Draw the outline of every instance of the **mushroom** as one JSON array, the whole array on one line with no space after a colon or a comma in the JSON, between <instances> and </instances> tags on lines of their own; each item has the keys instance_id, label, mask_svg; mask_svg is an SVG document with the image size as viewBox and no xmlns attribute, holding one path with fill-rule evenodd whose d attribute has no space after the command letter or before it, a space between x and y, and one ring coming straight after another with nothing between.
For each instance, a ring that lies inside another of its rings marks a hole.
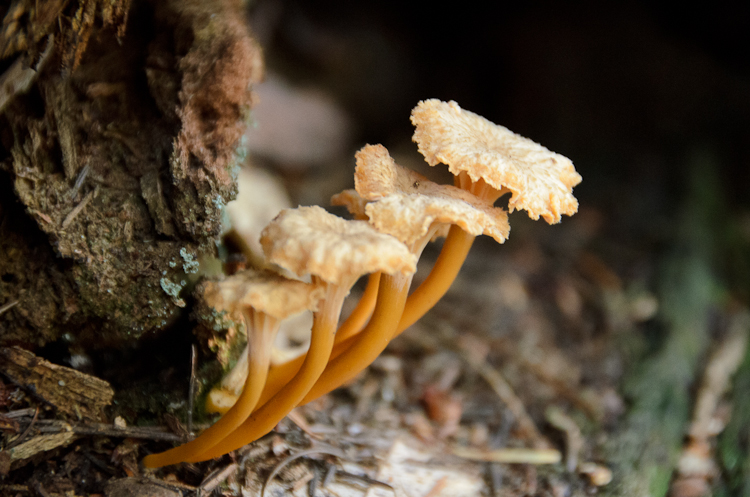
<instances>
[{"instance_id":1,"label":"mushroom","mask_svg":"<svg viewBox=\"0 0 750 497\"><path fill-rule=\"evenodd\" d=\"M569 159L482 117L462 109L455 101L443 102L433 98L419 102L412 112L411 120L415 127L413 139L429 165L446 164L453 176L467 176L477 190L486 190L484 196L493 202L507 190L512 194L508 204L511 213L516 209L525 209L531 218L537 220L541 216L550 224L559 222L562 214L571 215L577 212L578 203L571 190L583 180Z\"/></svg>"},{"instance_id":2,"label":"mushroom","mask_svg":"<svg viewBox=\"0 0 750 497\"><path fill-rule=\"evenodd\" d=\"M364 207L370 223L380 231L394 236L406 245L417 258L427 243L441 230L450 225L456 225L474 236L487 233L501 243L506 240L510 229L506 213L503 209L494 207L470 193L450 185L439 185L416 173L397 165L382 145L367 145L356 154L355 188L361 197L372 201ZM340 348L344 350L333 357L320 378L302 401L303 404L327 393L353 378L366 367L384 350L388 343L397 333L398 325L392 328L389 335L385 328L371 326L377 314L387 277L383 276L373 319L360 334L341 343ZM408 292L408 288L399 291Z\"/></svg>"},{"instance_id":3,"label":"mushroom","mask_svg":"<svg viewBox=\"0 0 750 497\"><path fill-rule=\"evenodd\" d=\"M502 243L507 236L507 213L490 208L495 199L478 198L470 192L464 192L453 187L437 185L418 174L396 164L385 147L378 145L369 145L357 152L357 168L355 172L355 184L365 197L375 200L394 194L419 193L433 197L432 210L437 207L438 199L454 198L462 200L477 209L469 218L481 212L485 216L495 217L498 228L489 234ZM449 228L440 254L428 276L409 296L397 332L401 332L410 326L425 314L445 294L457 275L473 243L475 236L481 232L476 225L469 229L468 218L456 224L442 223L438 229L443 233ZM379 222L383 225L387 222L385 219ZM383 209L384 206L371 209Z\"/></svg>"},{"instance_id":4,"label":"mushroom","mask_svg":"<svg viewBox=\"0 0 750 497\"><path fill-rule=\"evenodd\" d=\"M281 321L288 317L310 309L315 310L323 294L323 289L300 281L292 280L268 271L245 270L218 282L207 282L204 286L204 300L218 311L227 311L233 318L244 321L247 332L248 344L238 363L223 382L222 386L234 390L238 384L244 384L242 392L225 415L193 441L161 453L147 456L143 462L146 467L159 467L176 463L197 455L213 447L243 423L255 408L266 381L272 345ZM218 396L227 395L218 390L211 393Z\"/></svg>"},{"instance_id":5,"label":"mushroom","mask_svg":"<svg viewBox=\"0 0 750 497\"><path fill-rule=\"evenodd\" d=\"M569 159L482 117L460 108L456 102L442 102L434 98L419 102L412 112L411 120L415 127L413 139L429 165L445 163L456 177L455 184L492 204L503 194L510 192L509 208L511 212L515 209L525 209L534 220L541 215L549 224L559 222L561 214L572 215L577 211L577 201L572 194L572 188L582 180ZM454 225L447 236L440 254L428 277L410 296L398 331L402 331L414 323L444 295L457 275L473 243L474 237Z\"/></svg>"},{"instance_id":6,"label":"mushroom","mask_svg":"<svg viewBox=\"0 0 750 497\"><path fill-rule=\"evenodd\" d=\"M324 288L325 293L315 314L309 350L298 372L288 384L260 407L228 437L204 453L185 460L192 462L210 459L236 449L266 434L304 398L328 364L343 300L359 277L364 274L383 271L377 303L368 327L394 329L401 315L408 285L415 270L416 258L403 244L393 237L379 232L365 221L347 221L330 214L318 206L283 210L263 231L260 242L270 262L274 263L299 276L310 274L314 285Z\"/></svg>"},{"instance_id":7,"label":"mushroom","mask_svg":"<svg viewBox=\"0 0 750 497\"><path fill-rule=\"evenodd\" d=\"M437 236L445 236L448 227L468 234L457 239L472 239L485 232L503 244L509 233L507 213L470 193L450 185L438 185L419 174L397 165L383 145L367 145L356 153L355 193L348 191L335 199L344 204L359 217L365 217L380 231L394 236L406 244L417 258L427 243ZM420 317L447 291L466 255L463 256L454 272L434 271L408 298L398 325L387 340L377 336L367 339L356 348L352 348L360 339L353 328L346 329L346 335L338 331L336 345L331 355L331 362L321 378L304 399L305 403L339 386L355 376L372 362L385 348L389 340L405 329ZM300 367L301 357L274 368L271 372L261 401L281 389ZM436 288L443 292L436 296L428 290Z\"/></svg>"},{"instance_id":8,"label":"mushroom","mask_svg":"<svg viewBox=\"0 0 750 497\"><path fill-rule=\"evenodd\" d=\"M510 207L527 209L532 218L544 217L550 223L559 221L561 214L571 215L577 211L577 200L572 195L572 187L581 181L570 160L477 115L463 110L454 102L447 103L432 99L420 102L413 111L411 119L416 128L413 138L430 166L444 161L456 178L456 186L471 193L488 204L492 204L505 193L511 192ZM457 225L451 225L440 254L427 278L408 297L396 334L411 326L441 299L455 279L476 237ZM368 192L365 200L374 200L398 192L402 194L423 192L433 184L416 173L397 166L383 146L367 146L357 153L357 171L355 181L359 190ZM281 388L299 366L299 362L290 362L279 367L271 377L263 393L264 397ZM349 192L339 200L356 213L364 206ZM341 340L331 354L336 358L349 344L349 340ZM380 164L380 167L364 167L365 164Z\"/></svg>"},{"instance_id":9,"label":"mushroom","mask_svg":"<svg viewBox=\"0 0 750 497\"><path fill-rule=\"evenodd\" d=\"M339 343L358 333L364 326L371 316L374 308L378 292L381 274L380 271L369 275L367 285L357 305L336 332L335 344ZM365 211L366 201L360 197L356 190L349 189L336 194L331 197L331 205L338 206L345 206L355 219L367 221L368 217Z\"/></svg>"}]
</instances>

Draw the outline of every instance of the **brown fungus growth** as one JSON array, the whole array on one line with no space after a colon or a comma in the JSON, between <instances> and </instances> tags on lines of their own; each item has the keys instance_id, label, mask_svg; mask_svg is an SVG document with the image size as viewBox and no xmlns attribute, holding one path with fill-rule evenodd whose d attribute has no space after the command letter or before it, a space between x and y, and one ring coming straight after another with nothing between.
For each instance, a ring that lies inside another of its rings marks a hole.
<instances>
[{"instance_id":1,"label":"brown fungus growth","mask_svg":"<svg viewBox=\"0 0 750 497\"><path fill-rule=\"evenodd\" d=\"M263 231L261 243L269 261L299 276L310 275L314 284L324 289L325 293L314 316L310 347L299 370L289 383L260 407L229 437L198 456L186 460L196 462L219 456L253 441L271 431L278 422L299 404L327 367L344 298L361 275L379 271L384 273L377 303L368 327L361 335L369 338L374 335L390 337L400 318L409 284L416 267L416 258L401 242L390 236L379 232L363 221L347 221L330 214L318 206L283 210Z\"/></svg>"},{"instance_id":2,"label":"brown fungus growth","mask_svg":"<svg viewBox=\"0 0 750 497\"><path fill-rule=\"evenodd\" d=\"M273 342L282 320L307 310L315 310L323 294L323 289L300 281L292 280L268 271L245 270L218 282L210 281L204 284L203 295L206 302L218 311L225 311L236 320L244 321L247 332L248 344L239 362L222 383L222 387L235 390L239 384L245 386L234 404L225 415L193 441L162 453L146 456L143 464L148 467L158 467L177 463L205 452L229 435L249 417L255 407L265 384ZM222 396L222 389L215 390L208 395Z\"/></svg>"}]
</instances>

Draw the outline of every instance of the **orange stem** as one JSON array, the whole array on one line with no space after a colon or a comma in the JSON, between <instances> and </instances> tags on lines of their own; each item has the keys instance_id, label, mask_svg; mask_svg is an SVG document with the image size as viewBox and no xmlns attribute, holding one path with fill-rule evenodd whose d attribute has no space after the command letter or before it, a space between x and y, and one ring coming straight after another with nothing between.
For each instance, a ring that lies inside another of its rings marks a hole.
<instances>
[{"instance_id":1,"label":"orange stem","mask_svg":"<svg viewBox=\"0 0 750 497\"><path fill-rule=\"evenodd\" d=\"M337 357L331 360L318 380L315 384L301 401L300 405L305 404L335 389L353 379L376 359L385 348L394 334L404 307L410 284L412 279L412 275L406 275L382 275L377 300L373 314L368 324L362 332L354 338L352 345Z\"/></svg>"},{"instance_id":2,"label":"orange stem","mask_svg":"<svg viewBox=\"0 0 750 497\"><path fill-rule=\"evenodd\" d=\"M360 332L370 318L373 312L377 298L381 275L380 271L369 275L367 285L356 307L347 318L339 327L336 333L335 344L337 344Z\"/></svg>"},{"instance_id":3,"label":"orange stem","mask_svg":"<svg viewBox=\"0 0 750 497\"><path fill-rule=\"evenodd\" d=\"M467 233L457 226L453 225L450 229L449 233L445 240L440 254L428 276L408 298L394 337L398 335L418 320L442 298L451 286L462 266L471 248L475 237Z\"/></svg>"},{"instance_id":4,"label":"orange stem","mask_svg":"<svg viewBox=\"0 0 750 497\"><path fill-rule=\"evenodd\" d=\"M336 358L352 344L351 338L360 332L365 323L371 316L376 303L381 274L381 272L370 274L367 285L359 302L350 315L336 332L334 347L331 353L331 359ZM283 364L271 365L266 383L258 404L261 406L282 389L298 372L305 358L305 353Z\"/></svg>"},{"instance_id":5,"label":"orange stem","mask_svg":"<svg viewBox=\"0 0 750 497\"><path fill-rule=\"evenodd\" d=\"M348 287L344 290L334 289L323 301L325 307L316 313L312 329L310 348L299 371L287 385L251 415L227 437L217 444L196 456L184 459L188 462L198 462L218 457L254 441L268 433L298 404L316 382L326 367L333 346L335 331L344 297L348 291Z\"/></svg>"},{"instance_id":6,"label":"orange stem","mask_svg":"<svg viewBox=\"0 0 750 497\"><path fill-rule=\"evenodd\" d=\"M455 279L472 245L475 238L456 226L452 226L437 260L429 275L407 299L404 310L393 337L401 333L419 319L443 297ZM271 367L266 384L259 403L260 406L284 387L298 371L304 359L304 355L287 362ZM335 359L349 348L353 342L352 336L340 340L337 332L337 340L331 355L331 359Z\"/></svg>"},{"instance_id":7,"label":"orange stem","mask_svg":"<svg viewBox=\"0 0 750 497\"><path fill-rule=\"evenodd\" d=\"M248 338L251 342L248 351L248 373L243 390L236 402L226 414L194 440L182 445L161 453L146 456L143 461L145 467L156 468L185 461L204 452L217 444L238 427L248 418L256 406L265 383L270 359L271 344L278 328L278 321L262 313L249 309L251 316L245 315L246 327L248 331Z\"/></svg>"}]
</instances>

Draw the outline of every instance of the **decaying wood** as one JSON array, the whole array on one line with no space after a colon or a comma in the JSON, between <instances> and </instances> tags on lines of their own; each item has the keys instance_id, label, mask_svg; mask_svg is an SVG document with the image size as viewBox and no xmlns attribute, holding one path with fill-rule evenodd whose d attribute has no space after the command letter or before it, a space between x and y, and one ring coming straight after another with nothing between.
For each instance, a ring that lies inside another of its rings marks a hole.
<instances>
[{"instance_id":1,"label":"decaying wood","mask_svg":"<svg viewBox=\"0 0 750 497\"><path fill-rule=\"evenodd\" d=\"M11 457L11 462L27 460L40 453L45 452L68 445L79 437L74 432L62 432L53 434L35 436L27 441L13 448L8 451Z\"/></svg>"},{"instance_id":2,"label":"decaying wood","mask_svg":"<svg viewBox=\"0 0 750 497\"><path fill-rule=\"evenodd\" d=\"M92 348L136 340L140 335L168 328L182 311L186 289L201 268L199 258L213 259L222 227L221 210L236 194L236 171L244 155L237 145L246 128L252 100L252 84L260 79L263 66L259 47L254 43L237 0L196 1L88 0L54 1L15 0L6 10L0 32L0 56L17 58L0 86L0 127L6 131L0 150L0 171L8 175L0 192L0 208L5 216L0 228L1 301L19 300L0 322L0 345L20 344L38 347L67 333Z\"/></svg>"},{"instance_id":3,"label":"decaying wood","mask_svg":"<svg viewBox=\"0 0 750 497\"><path fill-rule=\"evenodd\" d=\"M17 347L0 348L0 369L5 376L17 385L29 391L45 402L53 406L61 412L76 419L98 420L104 407L111 403L114 393L110 385L105 381L70 368L53 364L36 356L32 353Z\"/></svg>"}]
</instances>

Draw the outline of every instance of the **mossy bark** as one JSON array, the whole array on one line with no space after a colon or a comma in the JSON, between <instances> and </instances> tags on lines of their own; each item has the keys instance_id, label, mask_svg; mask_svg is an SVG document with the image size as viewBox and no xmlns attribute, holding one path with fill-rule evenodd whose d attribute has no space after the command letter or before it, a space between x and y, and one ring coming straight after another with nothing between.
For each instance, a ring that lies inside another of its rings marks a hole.
<instances>
[{"instance_id":1,"label":"mossy bark","mask_svg":"<svg viewBox=\"0 0 750 497\"><path fill-rule=\"evenodd\" d=\"M37 3L19 0L7 9L0 45L7 61L22 60L32 65L50 42L55 44L26 93L11 96L0 119L0 175L4 184L0 206L0 304L19 301L0 321L0 343L40 345L62 336L94 346L125 342L168 326L181 311L184 291L200 257L213 254L221 230L222 207L235 196L238 149L252 101L251 87L262 75L262 57L244 22L240 3L229 0L200 1L86 0L59 3L57 10L37 7Z\"/></svg>"}]
</instances>

